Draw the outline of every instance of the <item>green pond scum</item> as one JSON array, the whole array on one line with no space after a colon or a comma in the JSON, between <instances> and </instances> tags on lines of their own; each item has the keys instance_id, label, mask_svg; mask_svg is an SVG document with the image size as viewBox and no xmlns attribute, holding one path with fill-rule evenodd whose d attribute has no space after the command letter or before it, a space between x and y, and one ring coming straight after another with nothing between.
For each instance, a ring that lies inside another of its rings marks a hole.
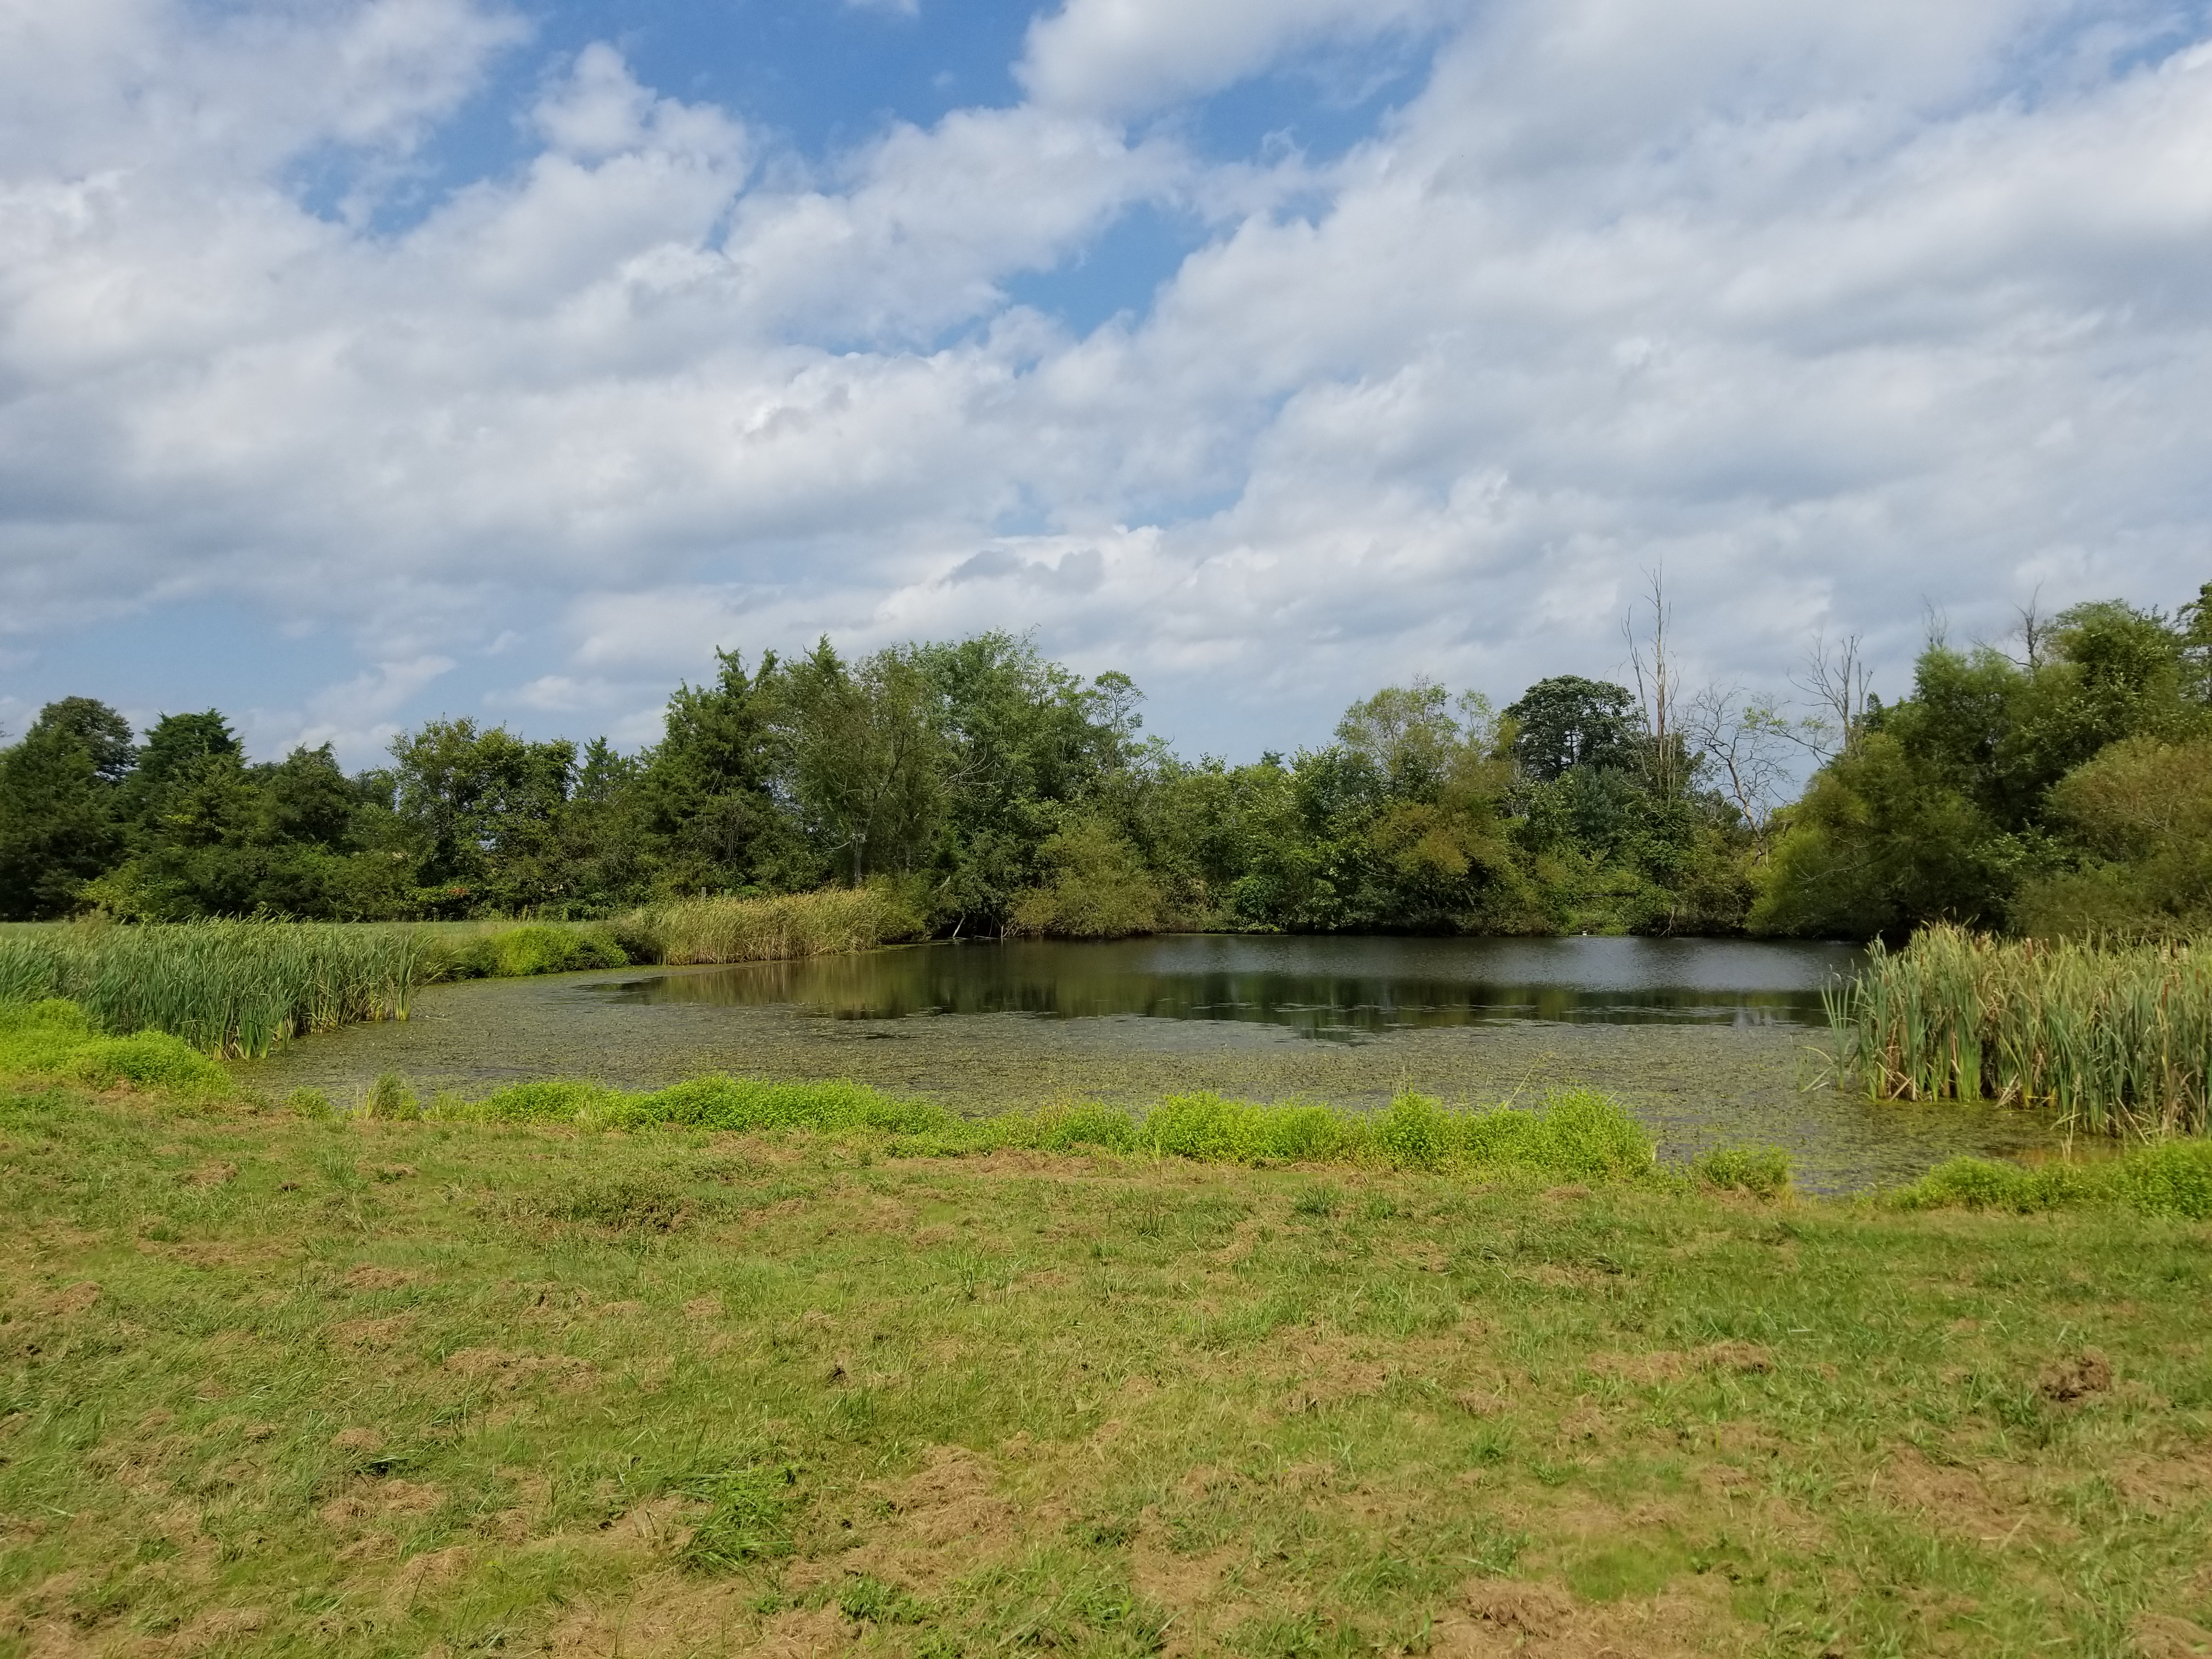
<instances>
[{"instance_id":1,"label":"green pond scum","mask_svg":"<svg viewBox=\"0 0 2212 1659\"><path fill-rule=\"evenodd\" d=\"M2144 1147L2083 1170L1948 1165L1912 1187L1844 1201L1805 1198L1772 1148L1718 1148L1692 1164L1662 1160L1637 1117L1598 1091L1556 1088L1518 1105L1460 1109L1408 1091L1372 1114L1198 1093L971 1117L864 1084L703 1077L653 1091L539 1080L465 1099L384 1077L361 1103L77 1070L105 1037L50 1005L13 1019L1 1039L0 1165L15 1213L0 1242L0 1654L686 1655L2195 1655L2212 1644L2212 1164L2195 1141Z\"/></svg>"}]
</instances>

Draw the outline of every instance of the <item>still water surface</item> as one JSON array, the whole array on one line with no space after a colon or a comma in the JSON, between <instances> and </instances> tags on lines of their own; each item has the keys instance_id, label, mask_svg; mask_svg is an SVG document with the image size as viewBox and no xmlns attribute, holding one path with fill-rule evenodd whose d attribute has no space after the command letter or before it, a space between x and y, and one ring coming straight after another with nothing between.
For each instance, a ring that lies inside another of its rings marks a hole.
<instances>
[{"instance_id":1,"label":"still water surface","mask_svg":"<svg viewBox=\"0 0 2212 1659\"><path fill-rule=\"evenodd\" d=\"M350 1103L383 1072L474 1097L515 1079L572 1075L641 1089L715 1070L779 1078L851 1078L977 1112L1079 1097L1141 1106L1167 1093L1206 1088L1253 1099L1322 1098L1355 1108L1378 1106L1402 1087L1467 1103L1534 1098L1559 1084L1587 1084L1614 1091L1652 1127L1669 1157L1690 1157L1716 1144L1774 1144L1790 1150L1802 1186L1832 1192L1911 1177L1955 1153L2026 1153L2050 1145L2050 1134L2027 1115L1978 1105L1875 1103L1826 1086L1821 987L1857 961L1849 946L1738 941L1584 939L1534 940L1171 936L1130 942L927 945L804 962L681 969L641 969L440 987L421 995L408 1022L348 1028L239 1067L244 1080L271 1092L312 1085Z\"/></svg>"},{"instance_id":2,"label":"still water surface","mask_svg":"<svg viewBox=\"0 0 2212 1659\"><path fill-rule=\"evenodd\" d=\"M927 1015L1028 1014L1060 1018L1139 1018L1266 1023L1322 1040L1357 1042L1397 1030L1511 1021L1825 1025L1820 988L1858 964L1860 951L1845 945L1614 938L1504 939L1174 935L1126 941L932 945L855 956L730 967L703 974L649 975L595 988L612 1000L642 1005L678 1002L730 1006L794 1006L842 1019L879 1020Z\"/></svg>"}]
</instances>

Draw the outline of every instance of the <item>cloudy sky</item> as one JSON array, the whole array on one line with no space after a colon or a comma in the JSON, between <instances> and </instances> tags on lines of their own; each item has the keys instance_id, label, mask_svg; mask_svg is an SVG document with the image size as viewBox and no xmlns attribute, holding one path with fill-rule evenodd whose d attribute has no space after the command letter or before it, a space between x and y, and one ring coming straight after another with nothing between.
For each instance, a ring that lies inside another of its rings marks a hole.
<instances>
[{"instance_id":1,"label":"cloudy sky","mask_svg":"<svg viewBox=\"0 0 2212 1659\"><path fill-rule=\"evenodd\" d=\"M2212 575L2212 16L2205 0L1066 0L1061 9L967 0L0 0L0 726L13 734L49 696L100 695L136 715L219 704L264 756L304 738L365 764L397 727L441 713L649 742L668 686L711 670L711 648L853 647L1009 626L1086 672L1123 667L1147 690L1152 730L1235 758L1321 738L1347 700L1418 672L1507 699L1544 672L1617 673L1622 617L1649 569L1663 568L1692 677L1779 688L1814 632L1865 634L1884 689L1899 690L1932 609L1959 638L2002 635L2018 605L2113 595L2172 605Z\"/></svg>"}]
</instances>

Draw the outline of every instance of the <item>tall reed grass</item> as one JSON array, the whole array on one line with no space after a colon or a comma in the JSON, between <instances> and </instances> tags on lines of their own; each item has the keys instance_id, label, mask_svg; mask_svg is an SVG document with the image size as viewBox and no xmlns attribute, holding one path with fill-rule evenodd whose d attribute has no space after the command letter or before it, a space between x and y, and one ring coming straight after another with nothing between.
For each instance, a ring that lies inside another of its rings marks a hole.
<instances>
[{"instance_id":1,"label":"tall reed grass","mask_svg":"<svg viewBox=\"0 0 2212 1659\"><path fill-rule=\"evenodd\" d=\"M753 898L705 897L646 907L617 921L615 934L632 958L678 965L777 960L865 950L924 933L927 920L904 896L888 888L872 886Z\"/></svg>"},{"instance_id":2,"label":"tall reed grass","mask_svg":"<svg viewBox=\"0 0 2212 1659\"><path fill-rule=\"evenodd\" d=\"M0 936L0 1002L21 1004L62 997L78 1005L99 1029L116 1035L152 1030L173 1035L208 1054L225 1057L259 1057L289 1037L363 1021L405 1018L411 993L423 978L424 942L406 929L252 921L217 921L137 927L94 921Z\"/></svg>"},{"instance_id":3,"label":"tall reed grass","mask_svg":"<svg viewBox=\"0 0 2212 1659\"><path fill-rule=\"evenodd\" d=\"M2063 1126L2092 1133L2200 1133L2208 1127L2208 1075L2212 1075L2212 957L2181 942L2122 945L1999 939L1947 925L1927 928L1894 954L1876 945L1859 975L1825 994L1840 1072L1878 1099L1988 1098L2046 1111Z\"/></svg>"}]
</instances>

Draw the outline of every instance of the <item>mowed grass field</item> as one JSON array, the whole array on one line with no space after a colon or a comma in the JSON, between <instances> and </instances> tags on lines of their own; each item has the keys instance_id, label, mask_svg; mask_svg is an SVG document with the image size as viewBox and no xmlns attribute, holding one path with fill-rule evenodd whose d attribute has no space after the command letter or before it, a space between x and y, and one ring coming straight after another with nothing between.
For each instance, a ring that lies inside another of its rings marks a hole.
<instances>
[{"instance_id":1,"label":"mowed grass field","mask_svg":"<svg viewBox=\"0 0 2212 1659\"><path fill-rule=\"evenodd\" d=\"M2212 1228L2110 1212L2020 1218L1704 1196L1665 1186L1471 1186L1423 1175L1231 1168L1112 1155L892 1158L867 1137L643 1133L204 1113L65 1088L0 1094L5 1303L0 1355L0 1651L13 1655L962 1654L2127 1655L2158 1659L2212 1650Z\"/></svg>"}]
</instances>

